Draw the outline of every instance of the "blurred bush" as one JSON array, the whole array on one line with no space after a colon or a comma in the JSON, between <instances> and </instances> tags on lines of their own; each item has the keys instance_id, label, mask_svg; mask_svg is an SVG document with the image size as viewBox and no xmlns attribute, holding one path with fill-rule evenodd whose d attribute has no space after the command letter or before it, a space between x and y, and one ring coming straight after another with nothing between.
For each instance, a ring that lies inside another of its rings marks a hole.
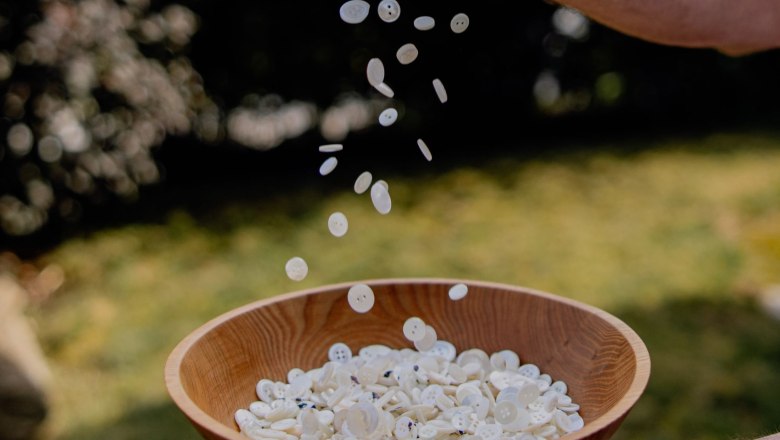
<instances>
[{"instance_id":1,"label":"blurred bush","mask_svg":"<svg viewBox=\"0 0 780 440\"><path fill-rule=\"evenodd\" d=\"M292 140L289 157L300 158L303 145L347 140L386 146L410 141L424 133L452 155L476 145L485 152L491 146L508 145L523 153L521 138L575 136L596 132L632 132L640 136L667 127L685 128L777 120L780 88L776 80L777 52L736 59L712 51L662 47L627 37L590 22L578 12L540 2L404 2L404 18L428 14L439 20L434 31L420 33L402 20L391 26L373 16L358 26L347 25L338 19L339 0L306 3L239 0L224 2L203 0L165 1L143 0L0 0L0 238L14 248L38 240L48 231L48 240L57 242L59 227L137 200L147 185L178 179L205 180L253 174L258 164L281 158L241 152L271 149ZM386 102L365 83L365 62L376 55L384 59L402 118L392 129L378 130L371 121ZM397 46L414 40L423 55L413 65L401 68L392 61ZM472 27L461 36L448 32L449 17L463 10L471 16ZM430 79L443 78L452 100L442 107L431 94ZM386 148L390 160L405 161L405 156Z\"/></svg>"}]
</instances>

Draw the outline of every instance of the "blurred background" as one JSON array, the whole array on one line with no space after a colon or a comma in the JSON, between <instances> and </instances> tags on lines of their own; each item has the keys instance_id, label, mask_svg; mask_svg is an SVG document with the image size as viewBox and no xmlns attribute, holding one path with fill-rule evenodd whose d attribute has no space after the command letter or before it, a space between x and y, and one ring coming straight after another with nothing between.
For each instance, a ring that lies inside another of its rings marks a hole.
<instances>
[{"instance_id":1,"label":"blurred background","mask_svg":"<svg viewBox=\"0 0 780 440\"><path fill-rule=\"evenodd\" d=\"M372 13L361 25L347 25L337 15L341 2L93 0L31 1L0 0L0 424L0 439L193 439L198 437L167 396L162 378L164 361L175 344L207 319L254 300L321 284L369 278L432 276L498 281L545 290L604 308L633 326L649 347L654 368L648 389L615 438L622 439L754 438L780 429L780 216L780 51L733 58L714 51L663 47L621 35L588 20L576 11L540 2L403 1L401 19L389 25ZM355 195L351 184L364 169L389 183L394 209L388 217L377 214L367 195ZM383 59L394 99L381 96L366 82L365 65L373 56ZM327 156L316 149L326 143L344 143L335 172L323 178L317 168ZM283 264L294 255L309 262L309 277L297 284L286 277ZM327 217L336 210L346 213L350 232L339 240L327 233ZM420 49L420 59L405 67L395 60L396 49L410 41ZM399 109L399 121L388 128L376 124L377 115L389 105ZM450 32L450 17L466 12L472 23L463 35ZM418 15L433 15L438 25L427 33L414 30L411 20ZM441 105L430 84L437 77L446 85L450 101ZM428 163L417 148L416 139L423 138L434 155Z\"/></svg>"}]
</instances>

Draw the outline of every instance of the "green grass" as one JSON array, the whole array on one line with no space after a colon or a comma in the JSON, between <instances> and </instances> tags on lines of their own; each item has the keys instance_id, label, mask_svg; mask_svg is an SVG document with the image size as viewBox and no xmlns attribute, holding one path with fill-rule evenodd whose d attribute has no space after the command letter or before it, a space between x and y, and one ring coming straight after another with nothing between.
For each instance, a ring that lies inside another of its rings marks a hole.
<instances>
[{"instance_id":1,"label":"green grass","mask_svg":"<svg viewBox=\"0 0 780 440\"><path fill-rule=\"evenodd\" d=\"M158 224L135 224L68 241L42 259L63 266L68 282L51 301L33 312L56 379L50 436L65 439L181 439L198 437L168 399L161 376L166 356L181 338L208 319L247 302L293 290L330 283L369 278L430 276L482 279L538 288L599 306L628 321L646 341L654 363L650 388L617 436L624 439L742 438L780 429L780 409L775 391L780 388L780 323L771 320L745 296L780 280L780 136L741 133L634 143L626 155L626 145L602 143L587 153L559 154L525 162L508 157L417 176L387 176L394 204L392 214L382 217L374 211L367 194L358 197L349 187L326 195L305 189L254 201L224 202L202 217L175 210ZM309 261L310 275L299 284L285 278L284 263L295 254ZM338 240L326 231L327 216L338 209L349 217L350 233Z\"/></svg>"}]
</instances>

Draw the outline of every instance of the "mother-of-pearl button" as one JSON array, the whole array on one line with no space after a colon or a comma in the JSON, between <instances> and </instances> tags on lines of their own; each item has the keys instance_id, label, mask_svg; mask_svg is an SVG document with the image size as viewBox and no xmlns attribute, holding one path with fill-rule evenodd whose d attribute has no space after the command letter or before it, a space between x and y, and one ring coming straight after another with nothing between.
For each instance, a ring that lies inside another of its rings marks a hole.
<instances>
[{"instance_id":1,"label":"mother-of-pearl button","mask_svg":"<svg viewBox=\"0 0 780 440\"><path fill-rule=\"evenodd\" d=\"M469 18L466 14L462 13L457 13L452 19L450 23L451 30L455 33L459 34L465 31L468 27L470 22Z\"/></svg>"},{"instance_id":2,"label":"mother-of-pearl button","mask_svg":"<svg viewBox=\"0 0 780 440\"><path fill-rule=\"evenodd\" d=\"M403 333L405 337L409 340L413 342L422 340L426 336L427 328L425 322L421 318L417 317L411 317L406 320L403 326Z\"/></svg>"},{"instance_id":3,"label":"mother-of-pearl button","mask_svg":"<svg viewBox=\"0 0 780 440\"><path fill-rule=\"evenodd\" d=\"M416 46L411 43L407 43L400 47L396 52L396 56L399 62L403 65L407 65L411 63L417 59L419 52Z\"/></svg>"},{"instance_id":4,"label":"mother-of-pearl button","mask_svg":"<svg viewBox=\"0 0 780 440\"><path fill-rule=\"evenodd\" d=\"M459 283L452 286L449 290L448 295L451 300L458 300L462 299L467 295L468 291L468 287L463 283Z\"/></svg>"},{"instance_id":5,"label":"mother-of-pearl button","mask_svg":"<svg viewBox=\"0 0 780 440\"><path fill-rule=\"evenodd\" d=\"M379 4L377 10L379 17L385 22L390 23L395 22L399 18L401 11L400 5L397 1L393 0L382 0Z\"/></svg>"},{"instance_id":6,"label":"mother-of-pearl button","mask_svg":"<svg viewBox=\"0 0 780 440\"><path fill-rule=\"evenodd\" d=\"M432 326L428 325L427 324L425 336L419 341L414 341L415 348L420 351L427 351L433 347L437 339L437 334L435 330Z\"/></svg>"},{"instance_id":7,"label":"mother-of-pearl button","mask_svg":"<svg viewBox=\"0 0 780 440\"><path fill-rule=\"evenodd\" d=\"M391 211L392 207L392 200L389 193L387 188L378 181L372 185L371 190L371 199L373 204L375 208L380 214L385 215Z\"/></svg>"},{"instance_id":8,"label":"mother-of-pearl button","mask_svg":"<svg viewBox=\"0 0 780 440\"><path fill-rule=\"evenodd\" d=\"M329 217L328 222L328 226L330 233L336 237L341 237L345 235L348 229L348 221L346 217L343 213L339 212L333 212Z\"/></svg>"},{"instance_id":9,"label":"mother-of-pearl button","mask_svg":"<svg viewBox=\"0 0 780 440\"><path fill-rule=\"evenodd\" d=\"M377 58L373 58L369 60L367 66L366 73L369 84L375 87L382 83L383 83L385 75L385 69L381 59Z\"/></svg>"},{"instance_id":10,"label":"mother-of-pearl button","mask_svg":"<svg viewBox=\"0 0 780 440\"><path fill-rule=\"evenodd\" d=\"M356 284L349 289L348 294L348 301L353 310L359 313L365 313L372 309L375 302L375 296L372 289L368 286L364 284Z\"/></svg>"},{"instance_id":11,"label":"mother-of-pearl button","mask_svg":"<svg viewBox=\"0 0 780 440\"><path fill-rule=\"evenodd\" d=\"M494 408L494 416L496 421L502 425L506 425L511 423L515 421L518 415L518 407L512 402L506 400L496 404Z\"/></svg>"},{"instance_id":12,"label":"mother-of-pearl button","mask_svg":"<svg viewBox=\"0 0 780 440\"><path fill-rule=\"evenodd\" d=\"M306 276L308 272L308 266L304 259L300 257L294 257L286 262L285 269L287 274L290 279L294 281L299 281L303 280Z\"/></svg>"},{"instance_id":13,"label":"mother-of-pearl button","mask_svg":"<svg viewBox=\"0 0 780 440\"><path fill-rule=\"evenodd\" d=\"M398 111L393 108L388 108L381 112L378 119L380 124L381 125L386 127L391 125L397 121L398 115Z\"/></svg>"},{"instance_id":14,"label":"mother-of-pearl button","mask_svg":"<svg viewBox=\"0 0 780 440\"><path fill-rule=\"evenodd\" d=\"M413 24L415 28L421 31L426 31L434 28L435 24L435 18L428 16L420 16L414 20Z\"/></svg>"},{"instance_id":15,"label":"mother-of-pearl button","mask_svg":"<svg viewBox=\"0 0 780 440\"><path fill-rule=\"evenodd\" d=\"M354 184L354 191L358 194L362 194L367 191L370 186L372 182L373 177L371 173L367 171L365 171L359 175Z\"/></svg>"},{"instance_id":16,"label":"mother-of-pearl button","mask_svg":"<svg viewBox=\"0 0 780 440\"><path fill-rule=\"evenodd\" d=\"M432 83L436 94L441 103L446 103L448 99L447 92L441 80L437 78L432 81Z\"/></svg>"},{"instance_id":17,"label":"mother-of-pearl button","mask_svg":"<svg viewBox=\"0 0 780 440\"><path fill-rule=\"evenodd\" d=\"M330 361L339 363L344 364L348 362L352 357L352 353L350 348L345 344L340 342L332 345L329 349L328 356Z\"/></svg>"},{"instance_id":18,"label":"mother-of-pearl button","mask_svg":"<svg viewBox=\"0 0 780 440\"><path fill-rule=\"evenodd\" d=\"M358 24L365 20L369 14L370 6L366 1L360 0L351 0L346 2L341 6L339 11L341 19L347 23L352 24Z\"/></svg>"},{"instance_id":19,"label":"mother-of-pearl button","mask_svg":"<svg viewBox=\"0 0 780 440\"><path fill-rule=\"evenodd\" d=\"M324 161L321 165L319 169L319 173L323 176L330 174L336 167L338 163L338 159L335 157L330 157Z\"/></svg>"}]
</instances>

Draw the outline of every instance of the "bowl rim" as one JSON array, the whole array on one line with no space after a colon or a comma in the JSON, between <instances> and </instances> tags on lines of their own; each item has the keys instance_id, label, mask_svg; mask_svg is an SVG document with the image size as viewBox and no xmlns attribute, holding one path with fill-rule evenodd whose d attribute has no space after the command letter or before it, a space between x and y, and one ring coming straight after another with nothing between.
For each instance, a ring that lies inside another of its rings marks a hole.
<instances>
[{"instance_id":1,"label":"bowl rim","mask_svg":"<svg viewBox=\"0 0 780 440\"><path fill-rule=\"evenodd\" d=\"M620 319L604 310L579 301L540 290L506 283L465 279L430 277L405 277L368 279L336 283L293 291L258 300L230 310L215 317L198 327L182 339L169 354L164 370L164 377L169 396L189 420L200 428L228 439L245 440L246 438L237 431L229 428L211 416L194 403L185 390L180 379L180 370L182 362L189 350L200 338L218 326L229 320L258 308L293 298L335 290L346 289L358 283L374 286L393 284L452 284L463 283L470 286L507 290L532 295L568 305L593 314L607 322L623 335L634 354L636 361L635 373L626 393L605 413L588 423L580 430L562 437L563 440L575 435L582 438L600 431L626 415L635 404L644 391L648 383L651 369L649 351L637 333Z\"/></svg>"}]
</instances>

